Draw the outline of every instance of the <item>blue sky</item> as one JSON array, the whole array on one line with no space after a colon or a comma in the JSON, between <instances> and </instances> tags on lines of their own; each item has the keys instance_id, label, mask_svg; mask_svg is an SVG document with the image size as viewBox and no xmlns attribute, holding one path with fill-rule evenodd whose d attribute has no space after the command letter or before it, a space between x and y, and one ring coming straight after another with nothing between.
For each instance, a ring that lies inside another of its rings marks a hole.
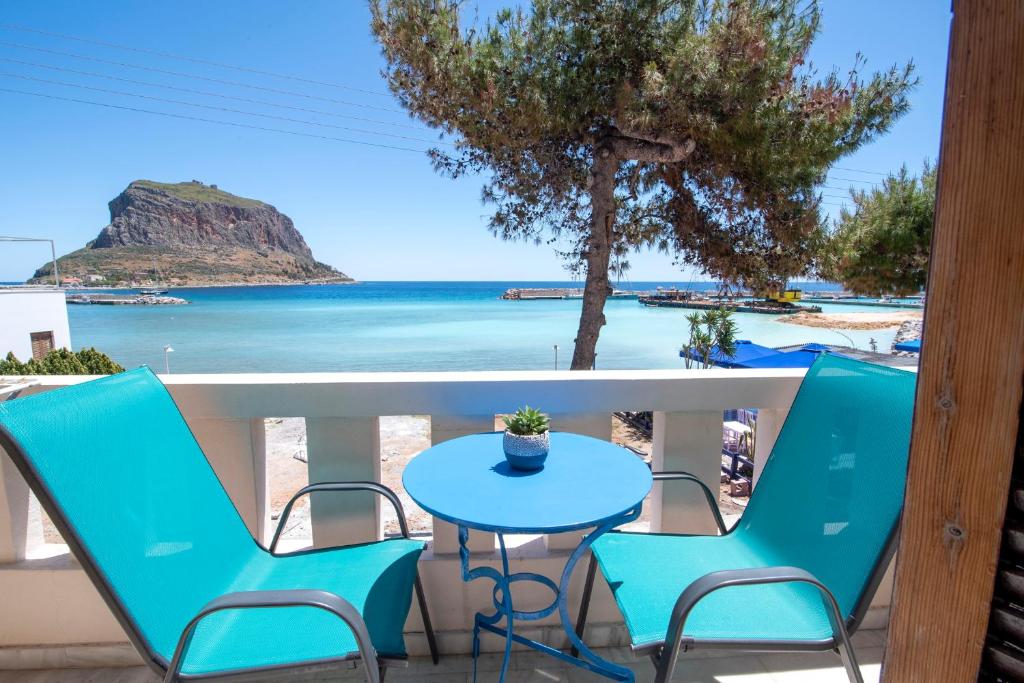
<instances>
[{"instance_id":1,"label":"blue sky","mask_svg":"<svg viewBox=\"0 0 1024 683\"><path fill-rule=\"evenodd\" d=\"M551 247L500 242L485 229L488 209L480 203L480 180L471 178L454 181L435 174L424 154L142 113L0 91L0 152L5 176L0 186L0 234L53 237L61 254L83 246L110 220L106 204L134 178L174 182L196 179L273 204L291 217L318 257L359 279L486 280L568 279ZM0 23L300 77L335 85L313 84L0 26L0 88L409 148L427 149L427 143L330 127L339 126L430 140L435 136L400 112L379 74L383 62L369 32L367 6L359 0L306 0L301 3L181 0L165 3L5 0ZM811 57L821 70L849 67L858 51L866 57L869 70L914 60L921 83L912 95L912 109L888 135L840 162L828 184L842 188L881 178L861 171L885 172L937 157L949 22L949 2L942 0L824 0L824 28ZM0 281L24 279L49 256L47 246L0 244ZM666 255L644 253L631 257L633 280L681 280L696 274L679 270ZM44 79L330 124L314 126L100 92L29 79ZM210 97L56 69L73 70L324 111L371 122ZM197 77L301 93L304 97L206 80ZM484 15L505 2L486 0L480 3ZM828 195L845 196L844 189L827 189Z\"/></svg>"}]
</instances>

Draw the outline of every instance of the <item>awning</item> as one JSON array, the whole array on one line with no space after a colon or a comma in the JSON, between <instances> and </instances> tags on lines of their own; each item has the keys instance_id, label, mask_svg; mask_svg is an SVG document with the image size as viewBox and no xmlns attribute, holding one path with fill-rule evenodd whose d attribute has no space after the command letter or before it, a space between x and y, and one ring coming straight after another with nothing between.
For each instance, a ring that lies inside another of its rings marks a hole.
<instances>
[{"instance_id":1,"label":"awning","mask_svg":"<svg viewBox=\"0 0 1024 683\"><path fill-rule=\"evenodd\" d=\"M782 355L777 350L754 343L748 340L737 340L735 352L732 356L726 356L721 353L717 346L713 347L710 359L713 365L728 368L740 368L751 367L747 364L759 358ZM703 360L691 352L690 357L694 360ZM686 353L681 350L679 355L686 358Z\"/></svg>"},{"instance_id":2,"label":"awning","mask_svg":"<svg viewBox=\"0 0 1024 683\"><path fill-rule=\"evenodd\" d=\"M748 340L739 340L736 344L736 352L731 356L723 356L715 346L709 360L718 367L733 368L809 368L821 353L829 351L829 346L814 343L806 344L796 349L784 352L768 347L756 344ZM690 355L695 360L699 360L694 354ZM681 350L680 356L685 356Z\"/></svg>"},{"instance_id":3,"label":"awning","mask_svg":"<svg viewBox=\"0 0 1024 683\"><path fill-rule=\"evenodd\" d=\"M921 339L917 339L913 340L896 343L894 348L898 351L920 353L921 347Z\"/></svg>"}]
</instances>

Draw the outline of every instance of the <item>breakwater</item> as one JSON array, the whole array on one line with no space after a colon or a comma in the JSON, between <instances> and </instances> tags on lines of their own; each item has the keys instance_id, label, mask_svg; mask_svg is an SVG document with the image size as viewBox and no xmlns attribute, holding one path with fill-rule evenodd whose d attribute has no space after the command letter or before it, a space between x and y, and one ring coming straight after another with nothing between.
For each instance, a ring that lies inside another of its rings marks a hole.
<instances>
[{"instance_id":1,"label":"breakwater","mask_svg":"<svg viewBox=\"0 0 1024 683\"><path fill-rule=\"evenodd\" d=\"M184 305L190 302L182 298L169 296L147 295L96 294L70 294L65 297L68 304L89 305L142 305L146 306L167 305Z\"/></svg>"},{"instance_id":2,"label":"breakwater","mask_svg":"<svg viewBox=\"0 0 1024 683\"><path fill-rule=\"evenodd\" d=\"M749 301L737 302L700 299L687 299L654 295L639 297L639 301L643 306L677 308L701 310L716 310L720 308L734 312L779 315L798 313L822 313L821 306L801 306L789 304L783 305L765 302Z\"/></svg>"},{"instance_id":3,"label":"breakwater","mask_svg":"<svg viewBox=\"0 0 1024 683\"><path fill-rule=\"evenodd\" d=\"M499 298L503 300L549 300L572 299L583 299L583 289L579 288L509 288ZM625 299L637 299L642 293L634 291L616 290L610 295L610 298Z\"/></svg>"}]
</instances>

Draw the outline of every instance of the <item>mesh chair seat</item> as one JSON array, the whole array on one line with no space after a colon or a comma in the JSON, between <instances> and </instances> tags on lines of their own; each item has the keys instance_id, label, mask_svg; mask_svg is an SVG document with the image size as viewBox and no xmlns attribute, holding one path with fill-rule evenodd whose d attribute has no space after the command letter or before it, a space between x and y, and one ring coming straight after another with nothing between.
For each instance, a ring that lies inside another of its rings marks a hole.
<instances>
[{"instance_id":1,"label":"mesh chair seat","mask_svg":"<svg viewBox=\"0 0 1024 683\"><path fill-rule=\"evenodd\" d=\"M293 589L297 588L323 590L340 595L354 605L363 616L377 652L383 657L404 657L406 653L402 634L416 574L416 563L425 544L418 541L395 539L374 544L300 553L292 556L274 557L262 553L253 557L234 583L226 592ZM240 669L299 664L357 654L357 645L350 629L335 616L316 608L294 607L219 612L200 623L182 668L184 674L208 673ZM176 636L171 641L154 644L168 659L176 644Z\"/></svg>"},{"instance_id":2,"label":"mesh chair seat","mask_svg":"<svg viewBox=\"0 0 1024 683\"><path fill-rule=\"evenodd\" d=\"M591 547L625 621L634 649L660 644L665 641L673 606L682 591L703 575L723 569L740 569L778 566L779 561L763 550L750 547L734 536L709 537L632 533L609 533L598 539ZM833 635L827 611L816 587L799 584L774 584L728 588L714 592L701 601L687 619L684 636L700 640L825 640Z\"/></svg>"}]
</instances>

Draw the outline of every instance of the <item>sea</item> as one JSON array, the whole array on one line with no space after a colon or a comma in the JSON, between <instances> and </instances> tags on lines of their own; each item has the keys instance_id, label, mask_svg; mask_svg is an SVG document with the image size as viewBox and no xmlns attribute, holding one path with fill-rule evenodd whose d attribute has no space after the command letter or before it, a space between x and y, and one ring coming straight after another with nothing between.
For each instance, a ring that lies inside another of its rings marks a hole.
<instances>
[{"instance_id":1,"label":"sea","mask_svg":"<svg viewBox=\"0 0 1024 683\"><path fill-rule=\"evenodd\" d=\"M568 369L581 306L580 299L508 301L498 299L507 288L518 287L582 287L579 282L387 282L340 285L249 286L172 289L169 294L189 300L188 306L126 306L68 305L73 347L95 347L129 368L145 364L162 371L166 361L172 373L515 370ZM683 367L678 352L687 335L686 309L642 307L635 299L609 299L597 351L597 369L647 369ZM736 313L741 338L770 346L814 342L870 347L872 339L883 353L889 350L895 331L836 331L780 323L776 316ZM648 291L660 286L699 290L714 289L716 283L623 281L615 284L620 289ZM888 309L825 304L825 312L883 311ZM839 286L816 282L804 285L805 290L836 291Z\"/></svg>"}]
</instances>

